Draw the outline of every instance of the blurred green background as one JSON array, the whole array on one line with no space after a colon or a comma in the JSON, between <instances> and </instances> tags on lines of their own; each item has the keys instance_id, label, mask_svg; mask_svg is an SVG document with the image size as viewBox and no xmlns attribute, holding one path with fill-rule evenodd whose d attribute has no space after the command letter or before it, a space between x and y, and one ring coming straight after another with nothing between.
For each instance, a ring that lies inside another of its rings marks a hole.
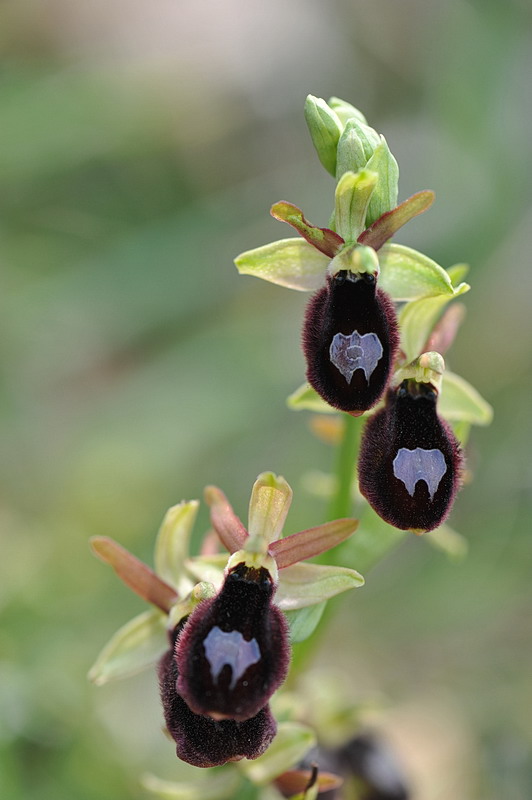
<instances>
[{"instance_id":1,"label":"blurred green background","mask_svg":"<svg viewBox=\"0 0 532 800\"><path fill-rule=\"evenodd\" d=\"M309 468L329 470L334 458L328 447L309 435L307 417L286 410L284 399L304 378L299 332L306 296L237 275L231 259L240 251L290 234L267 215L270 203L282 198L298 204L319 225L328 219L334 185L313 153L302 115L305 94L337 95L356 104L385 136L401 168L400 200L423 187L436 190L436 206L397 237L446 265L465 260L471 264L467 319L449 358L452 368L469 379L495 407L495 424L473 432L468 459L475 481L461 493L450 523L469 540L469 557L458 566L413 536L371 573L365 588L349 599L328 634L328 647L346 669L355 699L379 692L389 704L383 723L401 753L415 788L415 800L526 800L532 796L532 531L530 433L532 276L526 247L532 224L530 175L532 41L531 8L524 0L335 0L249 1L114 0L74 3L64 0L5 0L0 7L1 363L0 796L9 800L141 798L138 776L147 769L173 780L196 773L179 765L160 730L162 720L153 673L96 690L86 682L86 672L109 635L143 606L87 548L90 535L111 535L149 562L159 522L169 504L199 496L205 483L219 484L244 518L252 481L265 468L285 475L295 491L289 531L321 522L325 503L305 492L303 476ZM198 531L208 523L203 508Z\"/></svg>"}]
</instances>

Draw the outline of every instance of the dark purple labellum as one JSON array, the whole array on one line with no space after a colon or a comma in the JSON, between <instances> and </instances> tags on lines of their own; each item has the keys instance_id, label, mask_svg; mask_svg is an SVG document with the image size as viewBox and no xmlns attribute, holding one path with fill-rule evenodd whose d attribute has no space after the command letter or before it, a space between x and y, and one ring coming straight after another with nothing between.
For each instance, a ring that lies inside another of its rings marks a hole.
<instances>
[{"instance_id":1,"label":"dark purple labellum","mask_svg":"<svg viewBox=\"0 0 532 800\"><path fill-rule=\"evenodd\" d=\"M255 716L267 703L271 695L286 677L289 661L289 652L286 619L272 601L275 586L269 572L265 568L253 569L241 562L229 572L219 593L213 598L202 602L191 615L177 642L176 655L179 672L178 691L196 714L206 714L217 719L230 719L243 721Z\"/></svg>"},{"instance_id":2,"label":"dark purple labellum","mask_svg":"<svg viewBox=\"0 0 532 800\"><path fill-rule=\"evenodd\" d=\"M362 797L368 800L409 800L411 794L401 766L398 762L395 755L385 742L368 733L354 738L338 752L341 770L345 777L354 776L361 785Z\"/></svg>"},{"instance_id":3,"label":"dark purple labellum","mask_svg":"<svg viewBox=\"0 0 532 800\"><path fill-rule=\"evenodd\" d=\"M363 435L358 469L360 490L377 513L387 522L400 529L423 531L435 529L447 517L460 482L462 458L458 442L449 426L439 418L436 408L437 394L431 385L405 380L397 390L388 392L385 407L369 419Z\"/></svg>"},{"instance_id":4,"label":"dark purple labellum","mask_svg":"<svg viewBox=\"0 0 532 800\"><path fill-rule=\"evenodd\" d=\"M253 759L263 754L276 734L276 723L267 704L257 715L243 722L228 720L216 721L210 717L194 714L177 691L178 673L174 643L183 623L179 624L174 632L172 639L172 647L161 659L158 666L159 683L166 726L176 745L177 757L197 767L213 767L244 758Z\"/></svg>"},{"instance_id":5,"label":"dark purple labellum","mask_svg":"<svg viewBox=\"0 0 532 800\"><path fill-rule=\"evenodd\" d=\"M314 389L333 407L357 415L372 407L379 399L387 385L398 345L397 321L393 303L387 295L376 287L375 277L368 274L358 275L344 270L327 279L327 284L314 295L308 305L303 333L303 347L307 363L307 379Z\"/></svg>"}]
</instances>

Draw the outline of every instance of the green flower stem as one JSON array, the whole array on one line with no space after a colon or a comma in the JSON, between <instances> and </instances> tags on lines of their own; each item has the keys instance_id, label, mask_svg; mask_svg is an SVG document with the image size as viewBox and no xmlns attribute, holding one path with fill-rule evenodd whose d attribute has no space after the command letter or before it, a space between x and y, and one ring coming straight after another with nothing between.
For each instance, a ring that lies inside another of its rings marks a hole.
<instances>
[{"instance_id":1,"label":"green flower stem","mask_svg":"<svg viewBox=\"0 0 532 800\"><path fill-rule=\"evenodd\" d=\"M337 454L336 469L336 490L330 505L328 519L332 520L352 516L352 488L354 480L362 426L362 417L354 417L348 414L343 414L344 430ZM330 557L334 553L330 553L327 563L331 563Z\"/></svg>"},{"instance_id":2,"label":"green flower stem","mask_svg":"<svg viewBox=\"0 0 532 800\"><path fill-rule=\"evenodd\" d=\"M356 474L356 466L363 423L363 417L354 417L348 414L343 414L343 434L337 451L335 472L336 480L336 490L331 501L327 519L332 520L351 516L353 504L352 489ZM320 644L320 633L324 633L327 627L325 622L333 613L337 602L341 602L341 596L328 601L322 617L317 628L311 636L293 647L292 660L288 682L289 686L302 671ZM315 559L316 561L333 565L352 566L346 562L350 540Z\"/></svg>"}]
</instances>

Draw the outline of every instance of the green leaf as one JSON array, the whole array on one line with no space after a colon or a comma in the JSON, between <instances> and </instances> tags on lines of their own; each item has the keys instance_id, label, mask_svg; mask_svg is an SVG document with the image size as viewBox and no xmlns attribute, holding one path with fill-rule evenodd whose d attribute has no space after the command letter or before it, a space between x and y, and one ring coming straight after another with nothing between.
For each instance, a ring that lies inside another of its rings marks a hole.
<instances>
[{"instance_id":1,"label":"green leaf","mask_svg":"<svg viewBox=\"0 0 532 800\"><path fill-rule=\"evenodd\" d=\"M378 181L378 174L367 170L363 170L356 173L352 172L345 172L338 182L335 194L335 226L339 233L346 242L355 242L366 226L366 216L369 203Z\"/></svg>"},{"instance_id":2,"label":"green leaf","mask_svg":"<svg viewBox=\"0 0 532 800\"><path fill-rule=\"evenodd\" d=\"M434 200L434 192L426 190L417 193L382 215L359 236L359 243L371 246L374 250L379 250L400 228L413 218L427 210L432 204Z\"/></svg>"},{"instance_id":3,"label":"green leaf","mask_svg":"<svg viewBox=\"0 0 532 800\"><path fill-rule=\"evenodd\" d=\"M288 288L300 291L315 291L324 285L326 271L330 260L306 241L300 238L290 238L277 241L242 253L234 260L240 274L251 275Z\"/></svg>"},{"instance_id":4,"label":"green leaf","mask_svg":"<svg viewBox=\"0 0 532 800\"><path fill-rule=\"evenodd\" d=\"M351 119L347 123L338 143L336 175L338 181L346 172L357 172L364 169L381 141L378 133L372 128L356 119Z\"/></svg>"},{"instance_id":5,"label":"green leaf","mask_svg":"<svg viewBox=\"0 0 532 800\"><path fill-rule=\"evenodd\" d=\"M431 259L419 252L408 247L393 243L383 245L378 254L380 266L379 287L385 291L396 301L412 301L423 297L435 295L453 294L453 286L449 273Z\"/></svg>"},{"instance_id":6,"label":"green leaf","mask_svg":"<svg viewBox=\"0 0 532 800\"><path fill-rule=\"evenodd\" d=\"M446 420L465 422L477 425L489 425L493 418L493 409L482 397L474 387L464 379L456 374L446 370L443 376L441 393L438 399L438 411Z\"/></svg>"},{"instance_id":7,"label":"green leaf","mask_svg":"<svg viewBox=\"0 0 532 800\"><path fill-rule=\"evenodd\" d=\"M172 507L167 511L157 536L154 557L155 570L160 577L171 585L176 587L180 593L185 593L191 589L189 581L183 581L183 569L184 561L188 556L191 532L198 512L199 504L197 499L189 502L184 501Z\"/></svg>"},{"instance_id":8,"label":"green leaf","mask_svg":"<svg viewBox=\"0 0 532 800\"><path fill-rule=\"evenodd\" d=\"M322 228L315 226L308 222L299 208L293 204L283 201L275 203L271 208L270 212L273 217L279 221L284 222L290 225L310 244L329 258L333 258L345 242L337 233L328 228Z\"/></svg>"},{"instance_id":9,"label":"green leaf","mask_svg":"<svg viewBox=\"0 0 532 800\"><path fill-rule=\"evenodd\" d=\"M166 631L166 624L167 616L154 609L143 613L128 622L117 631L100 653L96 661L88 674L88 678L97 685L102 685L110 681L128 677L154 664L169 647Z\"/></svg>"},{"instance_id":10,"label":"green leaf","mask_svg":"<svg viewBox=\"0 0 532 800\"><path fill-rule=\"evenodd\" d=\"M236 798L242 778L238 771L232 767L213 772L209 770L208 778L204 780L200 778L194 783L187 783L183 782L177 783L163 780L154 775L148 773L143 776L141 781L144 788L152 794L164 800L223 800Z\"/></svg>"},{"instance_id":11,"label":"green leaf","mask_svg":"<svg viewBox=\"0 0 532 800\"><path fill-rule=\"evenodd\" d=\"M253 486L249 507L249 518L248 531L250 537L258 537L265 540L268 545L281 537L284 525L292 500L292 489L282 476L277 476L270 472L265 472L258 476Z\"/></svg>"},{"instance_id":12,"label":"green leaf","mask_svg":"<svg viewBox=\"0 0 532 800\"><path fill-rule=\"evenodd\" d=\"M312 141L322 164L331 175L336 176L336 167L337 147L343 127L337 115L327 104L323 99L308 95L305 102L304 111L306 121Z\"/></svg>"},{"instance_id":13,"label":"green leaf","mask_svg":"<svg viewBox=\"0 0 532 800\"><path fill-rule=\"evenodd\" d=\"M289 396L286 401L289 408L297 411L302 410L307 410L319 413L338 414L337 410L325 402L321 397L308 383L304 383Z\"/></svg>"},{"instance_id":14,"label":"green leaf","mask_svg":"<svg viewBox=\"0 0 532 800\"><path fill-rule=\"evenodd\" d=\"M319 623L326 605L326 600L318 604L284 612L288 622L290 631L290 639L292 643L296 643L301 642L308 638L314 631Z\"/></svg>"},{"instance_id":15,"label":"green leaf","mask_svg":"<svg viewBox=\"0 0 532 800\"><path fill-rule=\"evenodd\" d=\"M445 305L453 298L461 295L469 290L469 285L462 282L452 294L443 294L434 296L424 297L406 304L399 314L399 322L401 334L401 347L408 362L413 360L424 350L433 329Z\"/></svg>"},{"instance_id":16,"label":"green leaf","mask_svg":"<svg viewBox=\"0 0 532 800\"><path fill-rule=\"evenodd\" d=\"M458 562L463 560L467 556L468 548L468 543L464 536L454 530L445 523L436 529L425 533L422 538L449 557L453 561Z\"/></svg>"},{"instance_id":17,"label":"green leaf","mask_svg":"<svg viewBox=\"0 0 532 800\"><path fill-rule=\"evenodd\" d=\"M349 121L354 120L367 126L367 120L363 113L351 104L337 97L334 96L328 99L328 105L340 120L341 124L345 126Z\"/></svg>"},{"instance_id":18,"label":"green leaf","mask_svg":"<svg viewBox=\"0 0 532 800\"><path fill-rule=\"evenodd\" d=\"M351 568L307 563L297 563L280 571L280 580L275 596L275 602L284 611L300 608L319 603L345 591L364 585L364 577Z\"/></svg>"},{"instance_id":19,"label":"green leaf","mask_svg":"<svg viewBox=\"0 0 532 800\"><path fill-rule=\"evenodd\" d=\"M305 725L293 722L281 722L278 727L277 734L268 750L260 757L252 761L245 759L238 763L238 766L249 780L258 785L264 785L271 782L282 773L299 763L307 752L316 745L316 737L313 731Z\"/></svg>"},{"instance_id":20,"label":"green leaf","mask_svg":"<svg viewBox=\"0 0 532 800\"><path fill-rule=\"evenodd\" d=\"M364 226L366 228L370 226L385 213L397 207L399 170L396 160L389 149L385 138L381 135L380 143L367 163L365 169L377 173L378 177L377 185L370 199Z\"/></svg>"}]
</instances>

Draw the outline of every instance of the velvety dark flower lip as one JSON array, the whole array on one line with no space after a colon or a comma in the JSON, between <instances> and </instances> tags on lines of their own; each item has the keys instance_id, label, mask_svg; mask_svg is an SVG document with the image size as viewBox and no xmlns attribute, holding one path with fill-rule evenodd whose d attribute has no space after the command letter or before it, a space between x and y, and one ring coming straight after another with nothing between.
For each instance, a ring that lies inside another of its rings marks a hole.
<instances>
[{"instance_id":1,"label":"velvety dark flower lip","mask_svg":"<svg viewBox=\"0 0 532 800\"><path fill-rule=\"evenodd\" d=\"M284 615L272 602L275 586L270 573L263 567L255 569L241 562L229 570L218 595L199 604L182 630L176 644L176 660L179 672L177 690L194 713L206 715L218 720L230 719L244 721L254 717L267 703L272 694L285 679L289 663L288 629Z\"/></svg>"},{"instance_id":2,"label":"velvety dark flower lip","mask_svg":"<svg viewBox=\"0 0 532 800\"><path fill-rule=\"evenodd\" d=\"M426 531L437 527L447 518L460 483L462 464L462 456L459 445L449 425L438 416L436 404L437 394L432 385L405 379L398 389L388 391L385 407L368 420L363 436L358 467L360 490L377 513L393 526L403 530Z\"/></svg>"},{"instance_id":3,"label":"velvety dark flower lip","mask_svg":"<svg viewBox=\"0 0 532 800\"><path fill-rule=\"evenodd\" d=\"M179 758L195 766L204 768L217 766L244 758L253 759L265 752L276 734L276 723L267 704L260 709L256 715L245 721L240 722L231 719L215 720L208 716L195 714L176 690L179 679L178 665L175 656L175 642L187 621L183 620L171 634L171 647L162 657L158 666L159 683L165 721L168 730L176 744L176 753Z\"/></svg>"},{"instance_id":4,"label":"velvety dark flower lip","mask_svg":"<svg viewBox=\"0 0 532 800\"><path fill-rule=\"evenodd\" d=\"M307 363L307 378L312 387L332 406L355 415L359 415L376 404L387 386L397 351L399 337L394 305L388 296L378 288L375 276L367 273L359 275L347 270L342 270L332 276L328 275L326 285L311 298L307 309L303 333L303 348Z\"/></svg>"}]
</instances>

